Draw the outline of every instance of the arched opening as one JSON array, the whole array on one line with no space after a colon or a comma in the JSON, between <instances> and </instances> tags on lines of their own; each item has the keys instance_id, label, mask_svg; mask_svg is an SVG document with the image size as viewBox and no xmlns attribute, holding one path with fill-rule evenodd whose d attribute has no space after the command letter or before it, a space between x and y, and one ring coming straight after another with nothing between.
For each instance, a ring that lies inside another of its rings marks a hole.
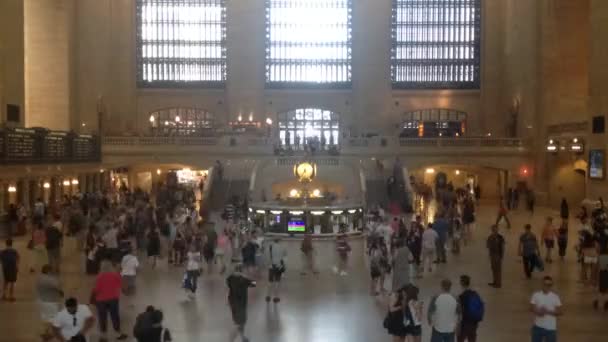
<instances>
[{"instance_id":1,"label":"arched opening","mask_svg":"<svg viewBox=\"0 0 608 342\"><path fill-rule=\"evenodd\" d=\"M317 142L323 146L339 145L339 129L340 125L339 114L332 111L318 108L301 108L284 112L278 114L278 118L279 136L282 144L289 146L300 146L306 143Z\"/></svg>"},{"instance_id":2,"label":"arched opening","mask_svg":"<svg viewBox=\"0 0 608 342\"><path fill-rule=\"evenodd\" d=\"M440 136L450 137L463 136L466 131L466 123L467 113L451 109L439 108L440 109L425 109L403 113L402 125L400 135L402 138L425 137L442 137Z\"/></svg>"},{"instance_id":3,"label":"arched opening","mask_svg":"<svg viewBox=\"0 0 608 342\"><path fill-rule=\"evenodd\" d=\"M153 135L166 136L203 136L212 134L214 126L214 115L206 110L195 108L179 108L169 108L156 111L150 113L149 118L150 129Z\"/></svg>"}]
</instances>

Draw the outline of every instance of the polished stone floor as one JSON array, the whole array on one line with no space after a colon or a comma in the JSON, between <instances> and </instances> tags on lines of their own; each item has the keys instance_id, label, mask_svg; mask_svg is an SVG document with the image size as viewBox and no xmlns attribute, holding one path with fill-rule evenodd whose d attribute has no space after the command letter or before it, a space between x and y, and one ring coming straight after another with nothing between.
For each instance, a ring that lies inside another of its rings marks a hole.
<instances>
[{"instance_id":1,"label":"polished stone floor","mask_svg":"<svg viewBox=\"0 0 608 342\"><path fill-rule=\"evenodd\" d=\"M391 341L381 324L386 310L385 298L375 298L368 295L368 274L366 270L362 240L352 241L353 250L350 265L351 273L346 277L336 277L331 270L334 264L333 241L316 241L320 276L303 276L299 274L300 257L298 242L287 242L290 252L282 302L278 305L268 304L264 301L266 282L260 280L258 288L251 291L247 331L253 342L271 341L302 342ZM517 240L524 223L533 222L535 231L539 232L545 215L557 213L540 208L533 217L523 211L511 213L513 230L502 230L507 240L507 253L504 265L504 287L499 290L488 287L490 272L484 244L489 225L496 212L495 206L482 206L479 210L479 219L473 243L464 249L461 255L450 258L447 264L419 281L422 297L427 304L430 296L438 291L439 280L447 276L455 282L460 274L467 273L473 277L474 286L486 301L486 318L479 329L479 341L506 342L529 340L529 331L533 317L528 311L528 301L532 292L539 288L541 274L536 274L532 280L526 280L522 273L522 264L516 256ZM170 328L177 342L204 341L228 341L228 332L232 327L229 310L226 304L226 291L223 278L216 274L203 276L200 281L201 289L195 301L187 301L183 292L179 289L182 270L163 265L155 270L146 265L137 280L138 292L136 296L122 300L121 309L125 331L131 332L135 316L149 303L164 309L166 326ZM564 304L565 315L559 321L559 341L576 342L608 342L608 313L594 312L591 307L593 289L585 287L577 282L577 270L573 250L569 247L567 259L548 266L546 273L553 275L556 280L556 290L560 295ZM37 341L38 314L33 295L33 276L22 271L19 279L16 303L0 303L0 341L21 342ZM63 278L68 293L86 301L93 280L83 275L80 257L73 253L66 253ZM23 266L28 266L29 258L24 241L19 241L19 248L24 257ZM571 222L571 242L575 239L576 224ZM429 328L424 326L424 341L428 341Z\"/></svg>"}]
</instances>

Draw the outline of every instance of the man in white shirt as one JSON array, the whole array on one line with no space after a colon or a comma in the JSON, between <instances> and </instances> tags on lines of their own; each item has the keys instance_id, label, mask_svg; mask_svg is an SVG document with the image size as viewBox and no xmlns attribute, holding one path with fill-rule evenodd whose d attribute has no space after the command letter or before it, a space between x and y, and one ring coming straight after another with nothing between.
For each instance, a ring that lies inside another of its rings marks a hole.
<instances>
[{"instance_id":1,"label":"man in white shirt","mask_svg":"<svg viewBox=\"0 0 608 342\"><path fill-rule=\"evenodd\" d=\"M124 294L126 295L130 295L134 294L135 290L135 282L137 270L139 266L138 260L136 256L132 254L130 247L127 253L122 259L121 264L121 277L122 275Z\"/></svg>"},{"instance_id":2,"label":"man in white shirt","mask_svg":"<svg viewBox=\"0 0 608 342\"><path fill-rule=\"evenodd\" d=\"M451 281L445 278L441 283L442 293L433 298L429 306L428 315L428 320L429 324L432 328L431 342L455 342L455 333L458 323L460 320L461 309L456 298L450 293L451 287Z\"/></svg>"},{"instance_id":3,"label":"man in white shirt","mask_svg":"<svg viewBox=\"0 0 608 342\"><path fill-rule=\"evenodd\" d=\"M543 289L533 294L530 302L531 310L535 315L535 322L531 334L532 334L531 338L532 342L557 342L557 316L561 316L563 313L561 309L562 304L558 295L551 291L553 284L553 279L549 276L545 276L543 279Z\"/></svg>"},{"instance_id":4,"label":"man in white shirt","mask_svg":"<svg viewBox=\"0 0 608 342\"><path fill-rule=\"evenodd\" d=\"M423 272L428 263L428 272L432 272L433 263L434 261L437 248L436 249L436 244L439 237L438 233L432 228L428 227L429 228L425 229L422 235L422 261L421 259L422 267L422 272Z\"/></svg>"},{"instance_id":5,"label":"man in white shirt","mask_svg":"<svg viewBox=\"0 0 608 342\"><path fill-rule=\"evenodd\" d=\"M94 325L95 319L88 306L84 305L79 305L75 298L68 298L65 303L65 308L56 315L52 322L55 338L62 342L86 342L86 336L89 331Z\"/></svg>"}]
</instances>

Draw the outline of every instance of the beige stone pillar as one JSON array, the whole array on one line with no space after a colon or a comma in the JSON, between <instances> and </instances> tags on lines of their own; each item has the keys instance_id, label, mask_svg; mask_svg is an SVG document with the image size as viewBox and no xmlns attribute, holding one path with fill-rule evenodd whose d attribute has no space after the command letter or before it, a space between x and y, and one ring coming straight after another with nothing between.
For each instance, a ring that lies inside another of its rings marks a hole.
<instances>
[{"instance_id":1,"label":"beige stone pillar","mask_svg":"<svg viewBox=\"0 0 608 342\"><path fill-rule=\"evenodd\" d=\"M55 0L51 1L31 0L24 0L24 17L25 81L25 101L27 109L26 125L30 127L36 126L62 130L71 129L72 96L73 62L73 34L74 6L75 0Z\"/></svg>"},{"instance_id":2,"label":"beige stone pillar","mask_svg":"<svg viewBox=\"0 0 608 342\"><path fill-rule=\"evenodd\" d=\"M605 38L608 37L608 1L602 0L590 0L590 58L589 69L590 73L589 78L589 122L591 125L591 117L598 116L604 116L605 120L608 120L608 45ZM587 198L596 199L600 196L606 197L608 190L608 185L605 180L593 180L587 179ZM588 149L602 149L608 152L606 148L608 141L608 133L598 134L592 134L590 128L588 138Z\"/></svg>"}]
</instances>

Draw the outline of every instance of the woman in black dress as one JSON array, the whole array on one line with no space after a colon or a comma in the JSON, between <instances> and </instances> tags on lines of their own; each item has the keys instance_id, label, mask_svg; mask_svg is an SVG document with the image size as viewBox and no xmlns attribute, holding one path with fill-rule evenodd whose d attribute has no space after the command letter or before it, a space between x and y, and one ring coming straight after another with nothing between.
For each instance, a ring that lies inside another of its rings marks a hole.
<instances>
[{"instance_id":1,"label":"woman in black dress","mask_svg":"<svg viewBox=\"0 0 608 342\"><path fill-rule=\"evenodd\" d=\"M152 258L152 267L156 267L157 259L160 255L160 236L158 230L155 228L151 228L148 234L147 239L148 237L147 252L148 258Z\"/></svg>"},{"instance_id":2,"label":"woman in black dress","mask_svg":"<svg viewBox=\"0 0 608 342\"><path fill-rule=\"evenodd\" d=\"M388 313L384 321L384 327L388 330L389 335L393 336L393 342L404 342L407 332L406 326L404 324L404 313L405 297L404 290L400 288L400 290L392 294L390 298Z\"/></svg>"}]
</instances>

